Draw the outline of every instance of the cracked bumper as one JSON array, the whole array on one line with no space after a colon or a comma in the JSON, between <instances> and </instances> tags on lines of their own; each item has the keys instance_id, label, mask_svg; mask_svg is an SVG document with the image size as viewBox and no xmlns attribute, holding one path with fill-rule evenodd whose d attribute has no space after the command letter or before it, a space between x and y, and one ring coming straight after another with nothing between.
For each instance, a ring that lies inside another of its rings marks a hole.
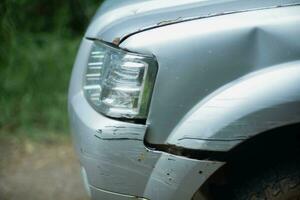
<instances>
[{"instance_id":1,"label":"cracked bumper","mask_svg":"<svg viewBox=\"0 0 300 200\"><path fill-rule=\"evenodd\" d=\"M143 140L146 130L146 126L122 122L107 118L95 112L88 104L84 98L82 91L71 98L69 109L74 142L82 166L85 171L85 181L93 199L124 199L141 198L160 200L190 199L200 186L204 183L206 179L223 164L219 162L205 161L195 160L177 156L162 152L158 152L147 149L144 145Z\"/></svg>"},{"instance_id":2,"label":"cracked bumper","mask_svg":"<svg viewBox=\"0 0 300 200\"><path fill-rule=\"evenodd\" d=\"M74 143L82 167L87 190L90 192L92 199L134 199L163 200L180 200L191 199L193 195L202 184L206 181L208 177L218 169L224 163L208 161L201 161L173 155L163 152L153 151L145 147L143 142L147 127L142 125L124 122L108 118L96 112L88 103L84 97L82 90L82 75L85 71L85 67L88 59L87 51L91 48L92 42L84 39L82 43L74 67L69 92L69 113Z\"/></svg>"}]
</instances>

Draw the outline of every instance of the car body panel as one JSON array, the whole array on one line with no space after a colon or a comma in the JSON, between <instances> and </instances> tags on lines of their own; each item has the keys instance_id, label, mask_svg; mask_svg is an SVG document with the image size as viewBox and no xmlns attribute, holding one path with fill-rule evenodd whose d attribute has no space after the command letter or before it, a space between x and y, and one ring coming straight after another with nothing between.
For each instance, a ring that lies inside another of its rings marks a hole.
<instances>
[{"instance_id":1,"label":"car body panel","mask_svg":"<svg viewBox=\"0 0 300 200\"><path fill-rule=\"evenodd\" d=\"M108 118L96 112L85 99L82 89L83 81L78 81L78 77L81 77L85 70L85 67L88 61L88 55L82 52L89 51L92 45L92 41L84 39L81 45L72 76L69 93L69 107L70 119L75 147L80 159L81 164L86 174L86 180L87 184L90 189L93 199L104 199L111 195L111 199L128 199L132 197L143 197L149 199L166 200L170 199L175 200L190 199L200 186L204 183L207 178L224 164L223 162L213 161L203 161L169 154L165 152L156 151L146 148L144 144L144 139L147 129L146 125L124 122Z\"/></svg>"},{"instance_id":2,"label":"car body panel","mask_svg":"<svg viewBox=\"0 0 300 200\"><path fill-rule=\"evenodd\" d=\"M109 1L105 1L102 7L98 11L91 23L87 31L85 36L89 38L95 38L109 42L113 42L117 44L124 39L133 34L153 28L196 19L247 11L254 10L288 6L299 4L299 0L230 0L163 0L133 0L127 1L111 0Z\"/></svg>"},{"instance_id":3,"label":"car body panel","mask_svg":"<svg viewBox=\"0 0 300 200\"><path fill-rule=\"evenodd\" d=\"M300 69L300 0L233 1L229 0L204 1L190 0L185 1L177 0L129 1L104 3L94 18L82 42L74 66L69 91L69 113L75 147L81 163L84 180L93 199L130 199L143 198L159 200L176 200L191 199L193 195L209 178L213 174L226 163L219 161L194 159L183 156L180 150L188 150L221 151L226 152L248 139L267 130L293 123L299 123L300 87L299 81ZM93 109L83 94L84 77L93 40L102 40L106 42L112 42L120 48L133 52L155 55L159 66L148 115L146 122L105 117ZM154 149L147 147L149 143L174 148L177 152Z\"/></svg>"},{"instance_id":4,"label":"car body panel","mask_svg":"<svg viewBox=\"0 0 300 200\"><path fill-rule=\"evenodd\" d=\"M207 97L192 109L178 124L167 139L167 143L190 148L191 149L203 149L217 151L229 150L242 142L258 134L280 127L293 124L300 122L300 61L288 63L272 67L250 74L224 86ZM286 133L286 138L290 133Z\"/></svg>"},{"instance_id":5,"label":"car body panel","mask_svg":"<svg viewBox=\"0 0 300 200\"><path fill-rule=\"evenodd\" d=\"M290 62L300 60L300 6L287 7L245 12L226 15L184 22L157 28L133 35L120 44L121 47L137 52L150 53L156 55L159 67L150 107L150 112L147 120L148 128L146 139L150 144L169 144L192 149L219 151L228 151L245 140L266 130L283 125L299 122L299 86L295 85L299 79L299 74L291 76L295 72L293 67L282 72L294 80L290 80L286 77L272 81L273 74L272 69L276 70L278 65L283 64L283 68L288 67ZM257 97L248 96L243 105L251 107L245 108L240 108L241 101L235 100L222 102L218 112L213 109L208 110L207 106L224 96L223 88L232 87L225 90L237 98L247 94L261 95L259 90L254 89L248 93L240 93L234 89L243 87L244 81L240 81L248 75L253 78L248 81L253 88L262 87L268 95ZM265 75L265 83L257 86L255 75L261 76L259 70L270 69ZM270 118L273 112L285 118ZM280 95L275 104L274 95ZM242 114L242 109L247 109L247 112ZM228 116L234 117L229 122ZM279 86L273 89L274 84ZM283 89L280 85L288 87Z\"/></svg>"}]
</instances>

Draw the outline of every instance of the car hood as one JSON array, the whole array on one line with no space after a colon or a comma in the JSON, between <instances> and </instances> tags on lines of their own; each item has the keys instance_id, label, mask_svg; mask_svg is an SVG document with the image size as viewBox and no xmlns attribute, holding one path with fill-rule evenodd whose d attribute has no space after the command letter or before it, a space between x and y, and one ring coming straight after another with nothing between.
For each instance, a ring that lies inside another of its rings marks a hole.
<instances>
[{"instance_id":1,"label":"car hood","mask_svg":"<svg viewBox=\"0 0 300 200\"><path fill-rule=\"evenodd\" d=\"M165 25L182 22L184 21L235 13L261 9L266 9L275 7L295 5L300 3L300 0L217 0L121 0L109 0L104 2L95 15L85 35L88 38L98 39L118 44L131 35L143 31Z\"/></svg>"}]
</instances>

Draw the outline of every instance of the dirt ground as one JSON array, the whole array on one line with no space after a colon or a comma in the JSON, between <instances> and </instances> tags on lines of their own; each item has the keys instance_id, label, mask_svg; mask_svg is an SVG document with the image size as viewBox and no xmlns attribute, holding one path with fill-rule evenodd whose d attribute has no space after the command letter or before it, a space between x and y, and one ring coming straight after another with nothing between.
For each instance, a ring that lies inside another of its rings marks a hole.
<instances>
[{"instance_id":1,"label":"dirt ground","mask_svg":"<svg viewBox=\"0 0 300 200\"><path fill-rule=\"evenodd\" d=\"M39 143L27 141L11 141L6 139L4 140L0 139L0 200L86 200L88 199L83 188L79 168L79 164L74 154L71 142L67 141L55 143L53 142L47 142Z\"/></svg>"}]
</instances>

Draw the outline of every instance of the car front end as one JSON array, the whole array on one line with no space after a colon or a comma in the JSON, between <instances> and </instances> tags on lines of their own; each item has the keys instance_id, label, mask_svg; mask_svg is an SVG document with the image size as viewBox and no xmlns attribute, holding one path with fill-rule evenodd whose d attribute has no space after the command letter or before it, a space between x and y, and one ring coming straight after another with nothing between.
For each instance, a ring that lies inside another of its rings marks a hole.
<instances>
[{"instance_id":1,"label":"car front end","mask_svg":"<svg viewBox=\"0 0 300 200\"><path fill-rule=\"evenodd\" d=\"M110 49L114 48L117 51L125 51L116 47L95 40L83 39L74 69L69 96L70 102L69 106L70 118L75 146L82 166L82 174L84 178L87 190L94 199L129 199L133 198L146 199L189 199L203 182L217 169L223 164L219 162L207 161L201 161L175 155L149 148L144 144L144 140L147 129L147 123L141 118L136 118L137 115L143 117L133 110L127 111L125 107L109 109L104 105L104 111L97 111L97 106L103 102L92 104L93 97L99 95L99 91L94 91L94 96L90 90L95 88L90 85L90 74L87 70L88 63L96 63L90 59L100 49L95 49L95 45ZM154 60L150 60L148 67L156 67ZM143 73L144 81L154 82L154 80L148 80ZM148 95L137 95L145 98L149 99ZM137 72L132 70L126 73L132 74ZM151 90L151 83L148 83L148 90ZM155 78L151 72L149 79ZM134 96L132 102L143 102L141 101L135 101ZM131 62L131 66L135 69L135 65ZM142 83L143 87L146 87L147 83ZM138 58L145 59L141 54ZM134 74L135 78L141 76ZM130 66L128 59L126 64ZM126 91L122 87L120 91ZM121 82L111 78L118 83ZM132 52L127 53L132 56ZM133 90L129 88L129 93ZM124 104L129 105L126 101ZM126 99L130 99L127 95ZM134 116L130 115L134 112ZM103 112L107 114L100 114Z\"/></svg>"},{"instance_id":2,"label":"car front end","mask_svg":"<svg viewBox=\"0 0 300 200\"><path fill-rule=\"evenodd\" d=\"M87 191L93 200L103 199L116 200L122 199L169 200L207 199L200 189L214 173L225 164L224 159L210 156L216 152L221 154L230 150L251 136L246 134L241 136L240 130L245 132L253 128L260 128L264 126L239 127L245 123L234 123L235 127L229 126L232 121L236 122L237 116L247 114L248 110L236 109L235 105L229 107L224 95L217 99L219 93L223 94L234 84L248 79L248 77L239 79L257 70L262 70L269 66L296 59L298 52L277 56L275 50L269 52L274 54L264 61L254 62L253 59L260 59L254 45L261 36L259 27L271 24L277 32L294 33L283 28L275 16L283 16L284 22L298 23L299 11L298 1L235 1L227 0L205 1L201 0L127 1L106 1L94 17L81 43L74 66L69 91L69 114L75 148L80 160L82 174ZM230 111L235 114L226 114ZM247 99L238 97L235 99Z\"/></svg>"}]
</instances>

